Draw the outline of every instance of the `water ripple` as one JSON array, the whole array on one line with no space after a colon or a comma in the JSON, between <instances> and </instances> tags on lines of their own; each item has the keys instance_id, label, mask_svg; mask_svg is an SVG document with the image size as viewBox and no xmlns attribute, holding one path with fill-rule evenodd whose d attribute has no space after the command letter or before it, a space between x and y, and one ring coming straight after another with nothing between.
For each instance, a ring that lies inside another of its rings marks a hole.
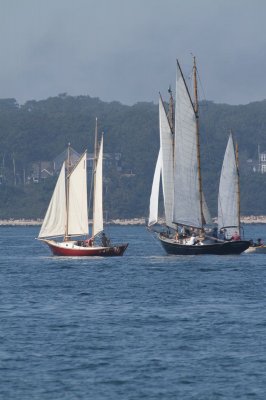
<instances>
[{"instance_id":1,"label":"water ripple","mask_svg":"<svg viewBox=\"0 0 266 400\"><path fill-rule=\"evenodd\" d=\"M1 319L0 342L0 362L1 376L0 399L52 399L137 400L141 399L162 400L251 399L264 400L266 391L266 347L265 343L266 331L265 309L266 305L266 257L261 255L182 257L168 256L143 227L114 227L109 229L119 241L128 240L130 244L124 257L110 259L58 258L51 256L47 248L34 239L37 235L37 228L14 228L0 228L1 268L0 315ZM248 237L263 237L262 226L252 226Z\"/></svg>"}]
</instances>

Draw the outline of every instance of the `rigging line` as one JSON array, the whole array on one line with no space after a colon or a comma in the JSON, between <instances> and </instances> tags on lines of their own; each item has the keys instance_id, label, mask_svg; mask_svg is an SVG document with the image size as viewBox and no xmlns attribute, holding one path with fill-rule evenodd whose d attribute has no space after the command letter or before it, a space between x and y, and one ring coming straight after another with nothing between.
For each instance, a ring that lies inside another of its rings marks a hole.
<instances>
[{"instance_id":1,"label":"rigging line","mask_svg":"<svg viewBox=\"0 0 266 400\"><path fill-rule=\"evenodd\" d=\"M203 92L203 96L202 97L200 91L198 95L199 98L199 109L202 109L203 107L203 106L200 102L204 101L207 102L207 101L203 85L197 68L196 74L197 72L197 78L200 85L199 85L202 92ZM192 83L193 69L192 67L188 78L188 79L190 83L190 92L192 89Z\"/></svg>"},{"instance_id":2,"label":"rigging line","mask_svg":"<svg viewBox=\"0 0 266 400\"><path fill-rule=\"evenodd\" d=\"M206 96L204 90L204 89L200 76L198 69L198 67L196 70L198 82L199 82L201 89L203 93L203 100L206 101ZM189 77L190 81L191 79L191 84L192 84L193 68L192 66L191 71ZM194 55L195 54L191 53L191 56L194 57Z\"/></svg>"},{"instance_id":3,"label":"rigging line","mask_svg":"<svg viewBox=\"0 0 266 400\"><path fill-rule=\"evenodd\" d=\"M190 93L193 91L193 67L192 67L189 74L187 79L190 85L189 89Z\"/></svg>"},{"instance_id":4,"label":"rigging line","mask_svg":"<svg viewBox=\"0 0 266 400\"><path fill-rule=\"evenodd\" d=\"M199 74L198 72L198 80L200 84L201 89L203 93L203 99L205 102L206 100L207 102L206 97L203 85Z\"/></svg>"},{"instance_id":5,"label":"rigging line","mask_svg":"<svg viewBox=\"0 0 266 400\"><path fill-rule=\"evenodd\" d=\"M215 160L214 153L211 149L209 136L207 131L205 128L205 136L204 134L205 142L205 146L204 146L206 150L206 160L213 165L215 164ZM203 94L203 95L200 99L201 102L204 101L207 103L203 106L201 103L199 108L202 110L202 108L206 108L204 109L208 111L208 106L206 96L200 75L198 70L197 68L197 73L199 84L200 82L200 87Z\"/></svg>"}]
</instances>

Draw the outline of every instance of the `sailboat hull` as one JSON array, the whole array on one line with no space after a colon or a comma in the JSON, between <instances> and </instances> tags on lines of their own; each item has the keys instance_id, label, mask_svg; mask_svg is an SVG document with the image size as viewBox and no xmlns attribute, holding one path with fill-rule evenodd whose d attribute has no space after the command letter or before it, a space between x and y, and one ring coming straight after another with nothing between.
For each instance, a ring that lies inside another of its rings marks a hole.
<instances>
[{"instance_id":1,"label":"sailboat hull","mask_svg":"<svg viewBox=\"0 0 266 400\"><path fill-rule=\"evenodd\" d=\"M227 255L240 254L245 251L249 247L250 243L249 241L230 241L221 243L217 243L202 245L185 245L179 244L170 239L166 239L159 236L159 239L163 247L168 254L181 255Z\"/></svg>"},{"instance_id":2,"label":"sailboat hull","mask_svg":"<svg viewBox=\"0 0 266 400\"><path fill-rule=\"evenodd\" d=\"M251 246L244 252L249 253L255 254L253 253L260 254L266 254L266 246L264 245L262 246L254 246L256 247Z\"/></svg>"},{"instance_id":3,"label":"sailboat hull","mask_svg":"<svg viewBox=\"0 0 266 400\"><path fill-rule=\"evenodd\" d=\"M98 247L94 246L90 247L86 247L78 246L76 243L71 241L67 242L56 242L52 240L43 240L49 247L52 252L55 256L74 257L105 257L122 256L128 246L128 243L115 245L107 247Z\"/></svg>"}]
</instances>

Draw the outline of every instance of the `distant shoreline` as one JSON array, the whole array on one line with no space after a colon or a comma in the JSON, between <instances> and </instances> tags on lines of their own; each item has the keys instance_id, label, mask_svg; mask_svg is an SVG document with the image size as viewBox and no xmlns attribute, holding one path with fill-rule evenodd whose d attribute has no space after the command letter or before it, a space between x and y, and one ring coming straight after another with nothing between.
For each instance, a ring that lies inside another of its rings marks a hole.
<instances>
[{"instance_id":1,"label":"distant shoreline","mask_svg":"<svg viewBox=\"0 0 266 400\"><path fill-rule=\"evenodd\" d=\"M44 220L40 219L14 219L4 219L0 220L0 226L40 226ZM108 221L106 225L121 225L126 226L133 225L131 226L138 225L146 225L146 218L134 218L132 219L116 219ZM241 217L241 223L248 224L266 224L266 215L255 216L251 215L252 216L245 216ZM164 221L160 219L159 223L163 223ZM217 218L213 218L214 222L216 222Z\"/></svg>"}]
</instances>

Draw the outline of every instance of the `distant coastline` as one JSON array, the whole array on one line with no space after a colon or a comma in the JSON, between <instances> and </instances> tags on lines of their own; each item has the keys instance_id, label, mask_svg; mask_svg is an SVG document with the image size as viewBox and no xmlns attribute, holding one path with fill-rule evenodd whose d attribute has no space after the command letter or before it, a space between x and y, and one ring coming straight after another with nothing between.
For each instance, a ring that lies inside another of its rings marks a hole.
<instances>
[{"instance_id":1,"label":"distant coastline","mask_svg":"<svg viewBox=\"0 0 266 400\"><path fill-rule=\"evenodd\" d=\"M16 219L10 218L12 219L4 219L0 220L0 226L40 226L44 220L40 219ZM143 218L121 219L117 219L111 220L106 223L109 225L126 225L124 226L133 225L146 225L146 220L143 216ZM266 224L266 215L262 215L258 216L250 215L252 216L245 216L241 217L241 223L248 224ZM163 223L165 220L159 220L159 223ZM213 218L214 222L216 222L216 218Z\"/></svg>"}]
</instances>

